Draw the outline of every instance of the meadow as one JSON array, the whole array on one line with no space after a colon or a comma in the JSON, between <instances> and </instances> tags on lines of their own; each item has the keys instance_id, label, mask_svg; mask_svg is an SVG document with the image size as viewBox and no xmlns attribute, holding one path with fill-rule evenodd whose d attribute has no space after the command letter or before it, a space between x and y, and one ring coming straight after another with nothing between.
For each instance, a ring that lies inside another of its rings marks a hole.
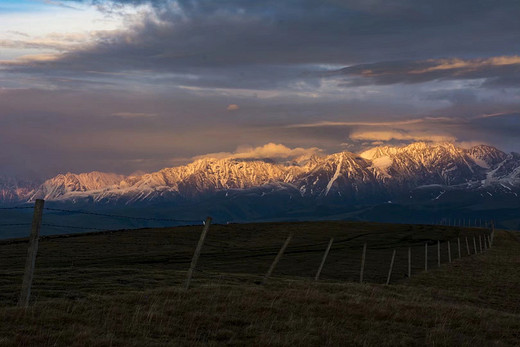
<instances>
[{"instance_id":1,"label":"meadow","mask_svg":"<svg viewBox=\"0 0 520 347\"><path fill-rule=\"evenodd\" d=\"M155 346L182 345L437 345L520 345L520 295L517 289L520 282L520 240L515 232L497 230L493 247L484 253L468 256L462 246L462 259L458 259L456 239L475 236L489 230L438 226L330 221L325 222L272 223L211 225L190 290L184 290L185 276L202 228L198 226L120 231L41 238L32 293L32 305L26 309L16 307L27 249L25 240L8 240L0 243L0 320L0 345ZM264 285L259 284L283 242L291 232L293 238L270 280ZM314 277L330 237L335 239L319 281L315 281ZM361 253L364 242L368 245L364 283L359 283ZM396 259L391 284L384 286L392 253L396 248ZM412 278L407 277L407 248L412 248ZM424 245L430 243L428 271L424 272ZM441 241L441 266L437 267L437 240ZM451 241L452 263L448 263L447 240Z\"/></svg>"}]
</instances>

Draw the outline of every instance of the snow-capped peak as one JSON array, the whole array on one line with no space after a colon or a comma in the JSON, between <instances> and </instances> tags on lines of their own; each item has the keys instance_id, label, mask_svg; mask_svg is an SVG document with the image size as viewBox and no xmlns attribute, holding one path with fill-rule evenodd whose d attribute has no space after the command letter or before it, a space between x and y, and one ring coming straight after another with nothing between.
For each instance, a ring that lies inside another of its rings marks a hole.
<instances>
[{"instance_id":1,"label":"snow-capped peak","mask_svg":"<svg viewBox=\"0 0 520 347\"><path fill-rule=\"evenodd\" d=\"M30 199L35 199L39 198L49 200L53 200L72 192L83 192L94 191L109 187L118 185L124 178L124 176L112 173L106 173L94 171L94 172L75 174L72 173L60 174L44 182L36 191Z\"/></svg>"},{"instance_id":2,"label":"snow-capped peak","mask_svg":"<svg viewBox=\"0 0 520 347\"><path fill-rule=\"evenodd\" d=\"M361 153L342 152L328 155L304 157L282 163L268 160L202 158L183 166L167 168L147 174L128 176L98 172L76 174L70 173L58 175L46 181L31 192L20 190L15 194L21 200L41 198L48 200L80 200L132 203L138 201L166 201L179 198L190 199L207 194L214 194L220 191L255 189L265 187L291 187L306 197L360 199L375 195L384 195L390 192L403 191L422 185L438 184L451 186L471 182L496 182L507 179L507 185L515 184L520 176L520 156L505 153L491 146L482 145L464 149L450 143L434 144L419 142L404 146L383 146L372 148Z\"/></svg>"},{"instance_id":3,"label":"snow-capped peak","mask_svg":"<svg viewBox=\"0 0 520 347\"><path fill-rule=\"evenodd\" d=\"M507 154L501 151L494 147L486 145L479 145L470 148L467 152L473 158L476 163L482 167L489 168L494 168L498 164L502 162L507 158Z\"/></svg>"}]
</instances>

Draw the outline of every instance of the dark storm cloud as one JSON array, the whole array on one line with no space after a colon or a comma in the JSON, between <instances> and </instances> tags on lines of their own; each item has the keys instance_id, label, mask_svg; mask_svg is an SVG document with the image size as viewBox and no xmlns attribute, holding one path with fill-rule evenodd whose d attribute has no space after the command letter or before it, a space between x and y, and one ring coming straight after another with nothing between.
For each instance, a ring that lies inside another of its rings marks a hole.
<instances>
[{"instance_id":1,"label":"dark storm cloud","mask_svg":"<svg viewBox=\"0 0 520 347\"><path fill-rule=\"evenodd\" d=\"M488 0L322 0L265 0L95 1L79 1L92 4L111 15L129 5L143 5L138 14L127 17L126 27L116 31L96 33L90 43L67 46L51 59L28 57L0 64L0 144L4 151L0 165L23 168L21 159L48 176L58 172L99 170L129 173L135 170L151 171L188 161L191 157L211 152L232 152L242 143L256 147L270 142L283 144L289 147L320 148L327 152L340 151L342 143L352 141L404 140L454 138L458 141L481 141L515 150L520 126L515 117L520 109L516 88L520 79L518 52L514 44L520 41L520 2ZM478 118L481 114L497 112L513 116Z\"/></svg>"},{"instance_id":2,"label":"dark storm cloud","mask_svg":"<svg viewBox=\"0 0 520 347\"><path fill-rule=\"evenodd\" d=\"M433 1L331 0L327 1L293 0L289 1L201 0L179 1L94 1L98 4L135 4L152 3L156 10L144 16L127 30L99 37L97 43L66 53L54 61L23 63L17 67L50 73L57 70L86 71L152 71L196 74L200 85L217 86L241 85L238 74L252 75L241 80L262 81L254 71L262 71L263 80L274 85L304 78L300 74L310 70L310 66L320 64L340 64L349 65L371 61L391 61L405 59L414 67L428 66L425 62L412 62L416 60L452 56L464 58L513 54L511 43L520 39L520 2L483 0ZM439 71L426 74L411 75L399 70L402 62L370 66L359 66L345 69L342 73L356 75L365 68L398 70L387 75L371 76L370 81L386 84L399 82L414 83L447 76ZM281 66L285 66L289 72L281 73ZM510 71L504 68L495 73L506 73Z\"/></svg>"}]
</instances>

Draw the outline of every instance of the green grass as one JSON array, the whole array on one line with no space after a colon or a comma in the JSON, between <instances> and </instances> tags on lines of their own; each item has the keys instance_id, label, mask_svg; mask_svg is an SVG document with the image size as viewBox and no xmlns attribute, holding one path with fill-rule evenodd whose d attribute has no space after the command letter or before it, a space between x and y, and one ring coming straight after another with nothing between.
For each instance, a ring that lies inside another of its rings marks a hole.
<instances>
[{"instance_id":1,"label":"green grass","mask_svg":"<svg viewBox=\"0 0 520 347\"><path fill-rule=\"evenodd\" d=\"M483 230L441 227L338 222L276 223L212 226L200 260L200 270L195 273L193 288L186 292L182 286L201 227L191 227L132 231L41 239L33 292L33 305L25 310L14 306L19 290L26 249L26 243L0 243L0 259L3 269L0 273L0 345L90 345L94 346L241 345L514 345L520 345L520 254L520 242L513 232L497 231L493 249L447 263L446 242L442 243L443 266L436 268L436 247L429 247L430 271L424 273L424 242L428 240L434 245L437 240L454 240L458 237L472 237ZM294 239L267 286L257 285L289 232L294 232ZM321 282L314 282L313 278L330 236L336 240L324 269ZM366 284L358 284L361 249L364 242L368 242ZM392 285L384 286L391 254L395 247L398 255ZM413 249L414 272L411 279L406 278L406 253L409 246ZM457 258L456 243L452 243L453 259Z\"/></svg>"}]
</instances>

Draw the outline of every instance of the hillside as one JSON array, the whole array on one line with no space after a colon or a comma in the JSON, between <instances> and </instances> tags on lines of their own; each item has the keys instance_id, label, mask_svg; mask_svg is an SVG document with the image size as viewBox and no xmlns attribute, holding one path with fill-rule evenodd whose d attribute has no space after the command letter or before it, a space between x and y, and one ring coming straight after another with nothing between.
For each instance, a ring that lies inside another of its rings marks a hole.
<instances>
[{"instance_id":1,"label":"hillside","mask_svg":"<svg viewBox=\"0 0 520 347\"><path fill-rule=\"evenodd\" d=\"M484 253L456 259L452 264L446 262L446 240L480 234L484 230L426 226L333 222L317 223L286 223L213 226L202 253L193 288L185 292L182 285L201 227L127 231L66 237L53 237L42 240L33 293L37 303L26 311L14 307L26 250L22 242L5 241L0 245L3 268L1 278L0 345L72 345L76 344L126 346L155 345L319 345L516 345L520 344L520 294L517 289L520 278L520 240L515 232L497 231L493 248ZM287 234L292 231L295 235L272 279L265 287L255 283L262 277ZM423 272L424 241L436 245L436 240L441 240L443 265L436 268L436 249L430 246L430 272ZM318 284L312 279L330 236L336 239ZM361 246L368 242L367 263L367 284L358 284ZM391 253L397 247L395 275L390 286L383 286ZM414 267L411 280L406 278L404 250L412 246Z\"/></svg>"}]
</instances>

